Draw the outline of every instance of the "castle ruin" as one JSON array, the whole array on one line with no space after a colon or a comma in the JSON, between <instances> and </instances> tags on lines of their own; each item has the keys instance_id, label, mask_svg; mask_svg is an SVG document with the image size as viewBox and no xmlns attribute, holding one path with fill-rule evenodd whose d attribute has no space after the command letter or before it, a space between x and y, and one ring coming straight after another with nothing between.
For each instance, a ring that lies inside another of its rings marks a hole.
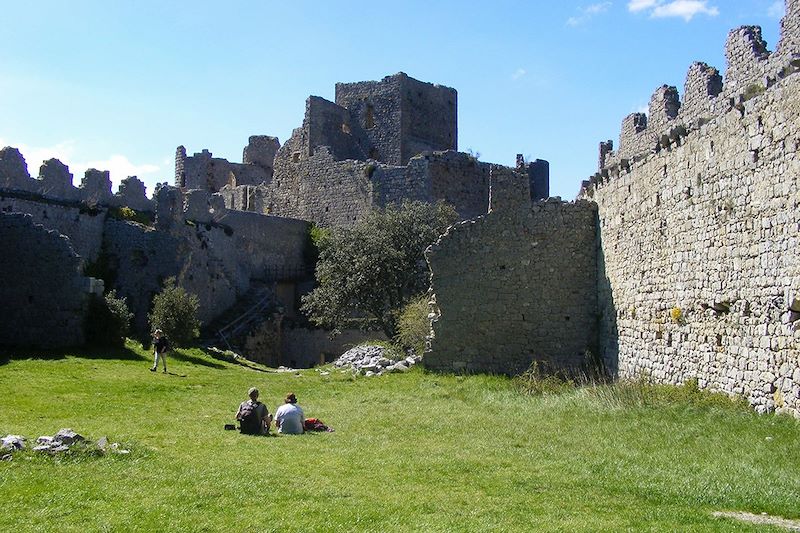
<instances>
[{"instance_id":1,"label":"castle ruin","mask_svg":"<svg viewBox=\"0 0 800 533\"><path fill-rule=\"evenodd\" d=\"M464 220L450 228L426 253L431 270L432 331L423 364L439 371L519 373L536 361L551 369L576 373L598 359L611 376L677 384L695 378L701 387L745 396L759 412L775 410L800 414L800 256L796 215L800 202L800 0L787 0L778 47L770 53L758 27L745 26L729 32L724 79L716 68L697 62L689 68L682 97L676 87L664 85L653 92L648 113L625 117L618 142L600 142L597 173L582 184L578 200L570 203L548 198L548 163L518 159L515 169L484 163L457 151L456 91L421 82L400 73L379 81L336 85L336 103L309 96L302 126L281 146L275 137L251 136L240 164L213 157L208 150L189 156L182 146L176 152L175 186L161 186L149 201L139 180L130 178L112 195L107 173L89 169L79 187L73 187L69 169L55 159L44 163L37 178L31 178L21 154L10 147L0 151L0 234L6 247L30 244L42 253L18 252L19 261L0 261L2 279L24 279L21 288L5 283L0 290L8 309L25 308L18 321L0 320L0 345L36 343L39 320L54 332L53 345L75 344L86 296L99 288L86 272L112 271L106 281L130 301L140 324L161 281L170 275L200 297L204 322L213 319L262 283L276 282L268 273L302 266L308 223L348 226L373 209L404 199L451 202ZM46 308L44 275L58 279L64 305ZM126 219L125 207L153 220L143 224ZM55 277L60 264L67 274Z\"/></svg>"}]
</instances>

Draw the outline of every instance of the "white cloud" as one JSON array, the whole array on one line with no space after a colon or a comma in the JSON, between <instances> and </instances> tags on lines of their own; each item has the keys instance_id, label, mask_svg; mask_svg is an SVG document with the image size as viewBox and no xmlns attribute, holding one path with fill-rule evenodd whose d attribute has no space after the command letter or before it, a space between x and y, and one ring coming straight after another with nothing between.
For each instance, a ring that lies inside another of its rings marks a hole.
<instances>
[{"instance_id":1,"label":"white cloud","mask_svg":"<svg viewBox=\"0 0 800 533\"><path fill-rule=\"evenodd\" d=\"M27 164L29 173L35 177L39 175L39 168L44 161L55 158L66 164L73 175L73 184L79 186L84 172L90 168L109 171L112 184L112 190L116 191L121 181L129 176L137 176L144 181L156 182L154 174L160 170L160 166L152 164L135 164L124 155L114 154L104 159L81 161L76 155L76 144L74 140L63 141L52 146L39 147L18 143L10 143L0 137L0 147L7 146L13 146L21 152Z\"/></svg>"},{"instance_id":2,"label":"white cloud","mask_svg":"<svg viewBox=\"0 0 800 533\"><path fill-rule=\"evenodd\" d=\"M715 16L719 15L719 10L717 7L708 5L708 0L630 0L628 4L628 10L632 12L649 11L650 18L659 18L678 17L683 19L688 22L697 15L704 14L710 16Z\"/></svg>"},{"instance_id":3,"label":"white cloud","mask_svg":"<svg viewBox=\"0 0 800 533\"><path fill-rule=\"evenodd\" d=\"M640 11L654 7L658 4L658 0L631 0L628 5L628 9L632 12L636 12Z\"/></svg>"},{"instance_id":4,"label":"white cloud","mask_svg":"<svg viewBox=\"0 0 800 533\"><path fill-rule=\"evenodd\" d=\"M785 14L785 0L776 0L768 9L768 16L775 19L781 19Z\"/></svg>"},{"instance_id":5,"label":"white cloud","mask_svg":"<svg viewBox=\"0 0 800 533\"><path fill-rule=\"evenodd\" d=\"M516 81L517 80L521 78L527 74L526 70L522 68L518 68L511 76L512 80Z\"/></svg>"},{"instance_id":6,"label":"white cloud","mask_svg":"<svg viewBox=\"0 0 800 533\"><path fill-rule=\"evenodd\" d=\"M578 26L587 22L592 18L608 10L612 6L612 2L608 1L604 2L596 3L583 8L579 8L579 14L568 19L566 24L570 26Z\"/></svg>"}]
</instances>

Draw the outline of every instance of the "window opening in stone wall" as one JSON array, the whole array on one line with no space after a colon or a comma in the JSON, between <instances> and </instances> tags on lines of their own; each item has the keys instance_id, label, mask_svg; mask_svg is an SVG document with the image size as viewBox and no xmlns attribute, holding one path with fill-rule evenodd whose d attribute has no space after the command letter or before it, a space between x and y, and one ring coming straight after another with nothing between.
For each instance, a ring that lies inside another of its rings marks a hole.
<instances>
[{"instance_id":1,"label":"window opening in stone wall","mask_svg":"<svg viewBox=\"0 0 800 533\"><path fill-rule=\"evenodd\" d=\"M375 160L379 160L379 154L376 148L370 148L368 158L371 159Z\"/></svg>"},{"instance_id":2,"label":"window opening in stone wall","mask_svg":"<svg viewBox=\"0 0 800 533\"><path fill-rule=\"evenodd\" d=\"M300 161L300 152L294 152L292 155L292 160L295 164L296 163Z\"/></svg>"},{"instance_id":3,"label":"window opening in stone wall","mask_svg":"<svg viewBox=\"0 0 800 533\"><path fill-rule=\"evenodd\" d=\"M351 134L351 129L349 125L345 123L342 123L341 128L343 133L348 135Z\"/></svg>"},{"instance_id":4,"label":"window opening in stone wall","mask_svg":"<svg viewBox=\"0 0 800 533\"><path fill-rule=\"evenodd\" d=\"M366 110L365 118L364 121L364 125L365 129L371 129L375 127L374 118L374 107L370 104L368 104Z\"/></svg>"}]
</instances>

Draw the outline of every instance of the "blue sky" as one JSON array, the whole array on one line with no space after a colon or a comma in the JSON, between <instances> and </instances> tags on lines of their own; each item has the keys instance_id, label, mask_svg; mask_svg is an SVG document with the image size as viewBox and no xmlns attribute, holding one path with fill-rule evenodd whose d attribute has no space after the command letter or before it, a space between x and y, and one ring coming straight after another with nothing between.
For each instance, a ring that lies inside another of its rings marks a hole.
<instances>
[{"instance_id":1,"label":"blue sky","mask_svg":"<svg viewBox=\"0 0 800 533\"><path fill-rule=\"evenodd\" d=\"M128 175L139 175L151 195L155 182L173 181L175 148L182 143L190 154L207 147L216 156L239 162L250 134L276 135L283 143L302 121L305 99L312 94L334 100L334 83L377 79L402 71L418 79L454 87L459 91L459 150L479 152L483 161L513 165L516 153L551 161L551 194L573 199L582 180L596 171L597 145L603 139L617 139L623 116L645 108L653 91L664 83L682 88L690 62L700 59L724 71L724 44L729 29L746 24L762 25L770 50L776 46L784 0L764 0L468 1L261 1L191 2L82 0L25 2L0 0L0 144L21 148L33 176L44 158L57 157L69 164L77 185L87 167L109 169L114 186Z\"/></svg>"}]
</instances>

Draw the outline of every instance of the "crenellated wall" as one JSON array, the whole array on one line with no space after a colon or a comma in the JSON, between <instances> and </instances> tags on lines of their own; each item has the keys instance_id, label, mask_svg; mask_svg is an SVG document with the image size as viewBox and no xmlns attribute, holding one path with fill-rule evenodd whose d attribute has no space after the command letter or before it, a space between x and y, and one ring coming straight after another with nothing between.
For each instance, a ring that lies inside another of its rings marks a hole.
<instances>
[{"instance_id":1,"label":"crenellated wall","mask_svg":"<svg viewBox=\"0 0 800 533\"><path fill-rule=\"evenodd\" d=\"M762 37L761 27L743 26L730 31L725 46L726 68L724 85L717 69L700 62L693 63L687 72L682 103L675 87L665 85L656 90L651 98L647 115L640 113L631 114L623 120L617 150L613 151L613 141L601 143L599 172L585 183L587 187L616 176L627 170L631 163L645 158L681 141L688 132L696 130L706 122L736 109L740 111L743 104L800 68L800 13L799 0L786 0L786 14L781 24L781 36L775 53L770 52Z\"/></svg>"},{"instance_id":2,"label":"crenellated wall","mask_svg":"<svg viewBox=\"0 0 800 533\"><path fill-rule=\"evenodd\" d=\"M777 53L769 55L758 27L744 27L731 31L726 47L728 66L723 85L716 70L701 63L692 64L687 77L684 102L676 116L673 97L660 88L652 101L661 117L640 124L638 133L630 117L623 124L618 153L609 152L607 143L601 145L601 171L583 186L582 196L597 202L599 226L598 293L601 316L600 351L609 368L621 377L647 376L658 382L677 383L696 378L701 386L747 397L760 412L776 409L800 414L800 322L791 322L800 306L800 228L796 215L800 206L800 77L798 60L798 1L790 0Z\"/></svg>"}]
</instances>

